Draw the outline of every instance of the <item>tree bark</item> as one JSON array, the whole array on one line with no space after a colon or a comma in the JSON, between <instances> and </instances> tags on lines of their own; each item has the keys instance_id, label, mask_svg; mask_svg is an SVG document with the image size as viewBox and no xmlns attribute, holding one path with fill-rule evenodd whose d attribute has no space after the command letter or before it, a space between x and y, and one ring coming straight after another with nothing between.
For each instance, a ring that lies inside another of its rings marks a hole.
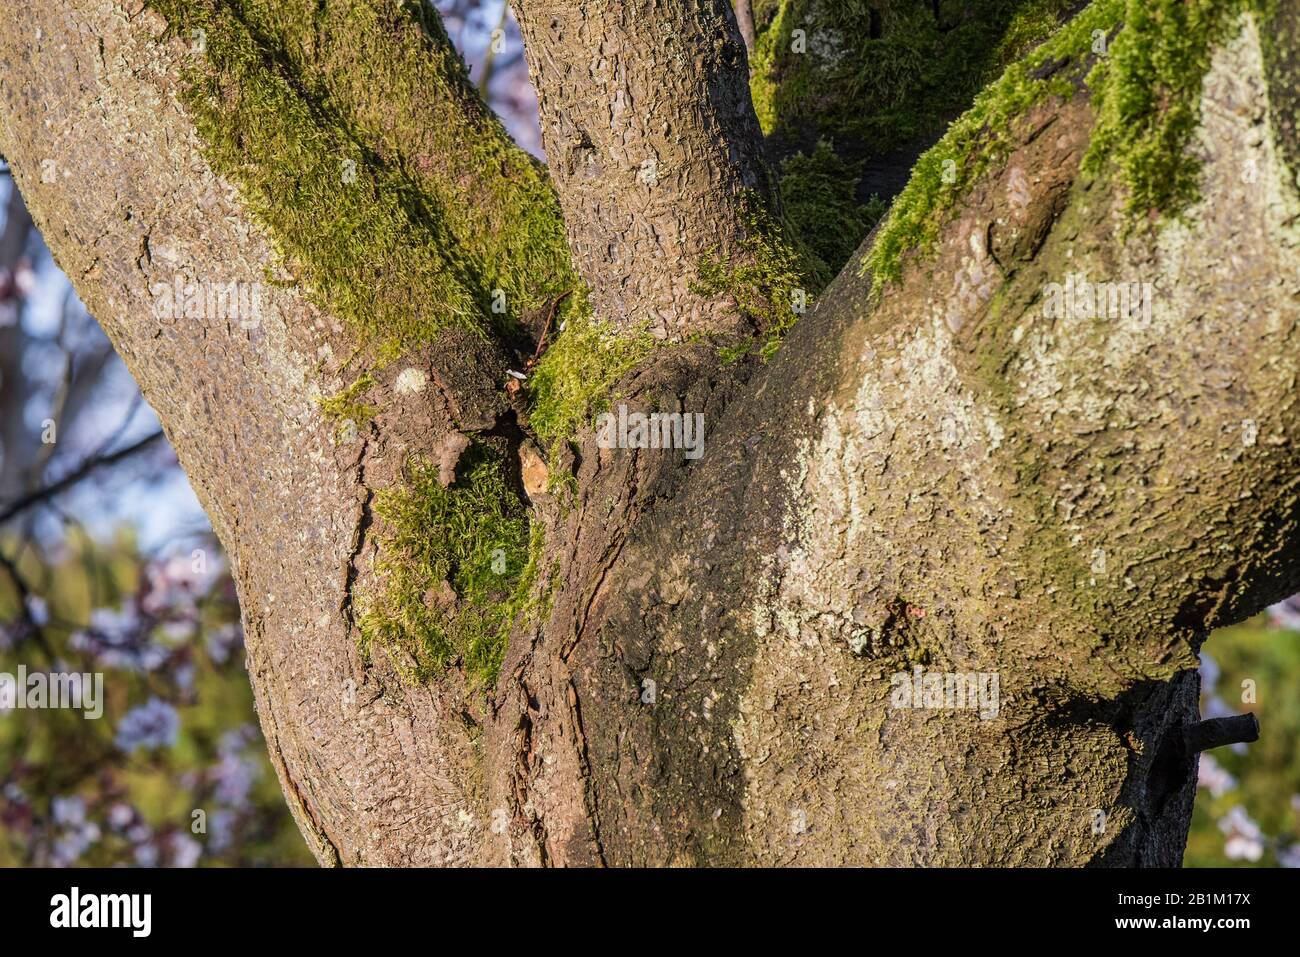
<instances>
[{"instance_id":1,"label":"tree bark","mask_svg":"<svg viewBox=\"0 0 1300 957\"><path fill-rule=\"evenodd\" d=\"M551 468L574 492L531 490L530 521L545 534L535 610L515 622L498 685L482 705L457 666L414 684L401 680L402 651L362 656L354 597L383 582L374 561L392 556L375 493L402 484L406 462L440 455L467 433L525 454L529 418L506 390L509 338L450 324L367 366L392 337L356 324L352 299L312 278L313 251L235 166L218 176L207 129L181 89L193 58L154 8L74 0L54 10L21 9L0 31L0 145L49 244L154 404L235 566L261 720L290 805L319 860L347 864L821 864L1176 865L1182 858L1196 777L1184 730L1197 719L1197 652L1208 633L1300 588L1296 538L1300 274L1293 54L1262 37L1295 37L1297 5L1283 2L1271 21L1247 11L1210 47L1188 150L1199 159L1196 198L1178 215L1131 223L1131 185L1114 167L1084 164L1102 118L1084 74L1098 56L1088 45L1041 66L1043 77L1072 77L983 129L969 184L888 270L878 266L896 223L873 234L769 361L726 362L703 333L744 326L733 302L692 291L692 260L718 248L746 249L745 191L765 189L739 34L728 4L519 5L558 200L533 204L566 232L595 315L630 326L651 315L669 340L618 382L615 399L630 410L703 413L707 454L688 460L677 450L602 448L590 425L552 451ZM477 114L436 30L388 19L366 35L370 57L415 58L412 74L378 71L383 88L363 97L338 59L292 27L258 20L258 4L196 4L235 11L316 112L352 130L382 162L407 170L424 205L446 213L445 252L466 248L477 266L452 273L472 308L484 274L542 298L566 284L566 263L531 285L528 242L483 255L478 221L529 185L527 166L476 166L427 125ZM258 325L158 318L149 290L175 276L279 277ZM1094 282L1150 283L1150 309L1105 318L1046 310L1047 289L1077 273ZM915 673L997 675L996 717L972 709L900 706L897 689ZM374 414L347 443L313 397L338 393L363 368L372 369ZM482 187L453 197L438 170L464 162ZM660 164L656 182L636 178L647 158ZM47 157L59 167L54 183L38 175ZM416 116L397 132L385 117Z\"/></svg>"},{"instance_id":2,"label":"tree bark","mask_svg":"<svg viewBox=\"0 0 1300 957\"><path fill-rule=\"evenodd\" d=\"M737 327L736 309L723 297L701 297L691 285L704 256L747 258L743 240L753 233L752 210L771 200L774 186L762 158L758 125L747 89L748 58L729 2L619 2L575 3L564 0L520 0L515 5L540 106L544 147L559 194L576 265L589 286L594 313L619 325L646 326L658 337L680 339L692 333L729 331Z\"/></svg>"}]
</instances>

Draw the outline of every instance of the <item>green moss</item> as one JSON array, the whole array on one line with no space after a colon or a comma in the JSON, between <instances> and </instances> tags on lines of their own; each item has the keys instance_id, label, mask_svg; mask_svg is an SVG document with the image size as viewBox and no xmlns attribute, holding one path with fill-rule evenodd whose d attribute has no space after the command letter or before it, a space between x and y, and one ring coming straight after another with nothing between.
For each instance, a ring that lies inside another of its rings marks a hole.
<instances>
[{"instance_id":1,"label":"green moss","mask_svg":"<svg viewBox=\"0 0 1300 957\"><path fill-rule=\"evenodd\" d=\"M203 44L186 76L185 98L212 167L237 185L251 211L267 228L284 259L320 305L347 323L359 340L390 356L431 341L439 330L452 323L486 334L512 331L520 314L573 284L558 206L544 171L513 144L473 91L435 16L422 20L423 6L403 0L347 0L323 5L311 0L148 0L168 19L170 33L188 40L200 30Z\"/></svg>"},{"instance_id":2,"label":"green moss","mask_svg":"<svg viewBox=\"0 0 1300 957\"><path fill-rule=\"evenodd\" d=\"M825 265L799 246L787 227L778 222L755 200L746 212L748 235L740 244L740 256L712 255L703 257L697 265L697 279L691 283L692 291L702 296L729 295L741 312L754 321L764 338L758 354L765 360L773 354L790 328L812 304L812 290L819 281L817 271ZM724 356L725 361L734 361L736 346L729 346Z\"/></svg>"},{"instance_id":3,"label":"green moss","mask_svg":"<svg viewBox=\"0 0 1300 957\"><path fill-rule=\"evenodd\" d=\"M237 185L287 261L320 305L341 318L381 362L430 341L450 322L483 333L515 334L519 317L580 285L572 266L556 197L545 168L513 145L471 86L436 14L413 0L226 0L150 0L180 38L202 29L206 44L187 76L186 100L212 166ZM569 297L564 310L569 330L553 339L529 385L538 434L547 441L572 434L615 381L648 351L644 335L618 336L590 321L580 297ZM363 413L346 395L327 399L326 413L352 420Z\"/></svg>"},{"instance_id":4,"label":"green moss","mask_svg":"<svg viewBox=\"0 0 1300 957\"><path fill-rule=\"evenodd\" d=\"M1297 182L1300 186L1300 85L1295 79L1300 73L1300 7L1294 4L1280 4L1275 2L1266 5L1270 8L1267 18L1260 21L1260 38L1262 43L1273 133L1281 156Z\"/></svg>"},{"instance_id":5,"label":"green moss","mask_svg":"<svg viewBox=\"0 0 1300 957\"><path fill-rule=\"evenodd\" d=\"M646 358L655 347L655 340L644 330L617 329L592 317L585 298L576 302L567 302L562 328L538 361L528 383L529 421L534 432L549 449L559 441L569 439L605 407L610 391L620 379Z\"/></svg>"},{"instance_id":6,"label":"green moss","mask_svg":"<svg viewBox=\"0 0 1300 957\"><path fill-rule=\"evenodd\" d=\"M780 191L785 218L795 237L808 251L814 265L811 271L812 293L820 292L846 262L869 231L884 214L887 207L877 196L863 206L857 202L856 195L862 164L849 162L838 156L828 141L820 140L810 155L799 153L787 159L781 167Z\"/></svg>"},{"instance_id":7,"label":"green moss","mask_svg":"<svg viewBox=\"0 0 1300 957\"><path fill-rule=\"evenodd\" d=\"M1068 96L1074 94L1074 78L1068 70L1042 70L1045 64L1064 60L1073 62L1077 73L1092 45L1094 31L1110 32L1123 15L1124 0L1097 0L1050 39L1010 67L976 98L972 108L956 120L938 143L918 160L907 186L895 200L862 267L863 274L870 273L878 284L896 279L900 274L903 254L915 250L923 253L931 248L951 210L990 166L1002 159L1012 144L1011 123L1049 95Z\"/></svg>"},{"instance_id":8,"label":"green moss","mask_svg":"<svg viewBox=\"0 0 1300 957\"><path fill-rule=\"evenodd\" d=\"M496 680L513 622L527 610L535 586L542 545L541 527L530 528L526 509L505 481L501 457L484 446L474 446L458 480L446 488L439 483L437 467L418 460L408 462L403 482L376 493L373 509L380 522L375 575L381 586L377 593L358 596L361 648L368 657L376 646L394 650L393 660L409 681L426 680L459 661L472 688L489 689ZM415 664L405 665L407 655Z\"/></svg>"},{"instance_id":9,"label":"green moss","mask_svg":"<svg viewBox=\"0 0 1300 957\"><path fill-rule=\"evenodd\" d=\"M764 2L760 0L751 5L756 25L770 19L770 25L758 33L754 49L750 57L750 78L751 97L760 126L765 134L771 134L778 126L781 105L779 75L798 15L797 6L789 2Z\"/></svg>"},{"instance_id":10,"label":"green moss","mask_svg":"<svg viewBox=\"0 0 1300 957\"><path fill-rule=\"evenodd\" d=\"M976 100L971 110L955 121L941 141L919 159L907 187L896 200L862 268L880 283L898 278L904 253L930 249L951 210L990 166L1000 160L1009 148L1011 122L1048 95L1071 95L1069 72L1042 69L1053 61L1070 60L1076 69L1093 51L1099 34L1111 38L1086 78L1098 118L1083 167L1095 175L1110 167L1120 177L1134 223L1153 211L1176 217L1196 198L1199 164L1186 147L1199 121L1201 85L1215 45L1223 40L1246 9L1269 17L1273 0L1097 0L1053 37L1010 68Z\"/></svg>"},{"instance_id":11,"label":"green moss","mask_svg":"<svg viewBox=\"0 0 1300 957\"><path fill-rule=\"evenodd\" d=\"M734 345L728 345L719 347L718 352L719 357L723 364L727 366L735 364L751 353L752 349L752 343L748 341Z\"/></svg>"},{"instance_id":12,"label":"green moss","mask_svg":"<svg viewBox=\"0 0 1300 957\"><path fill-rule=\"evenodd\" d=\"M369 423L378 412L377 408L367 405L361 401L361 396L376 384L372 375L367 374L362 376L345 389L335 395L318 399L317 403L325 417L336 424L336 434L348 421L359 429Z\"/></svg>"},{"instance_id":13,"label":"green moss","mask_svg":"<svg viewBox=\"0 0 1300 957\"><path fill-rule=\"evenodd\" d=\"M1231 0L1130 0L1124 15L1124 26L1110 45L1107 57L1099 62L1089 80L1098 119L1083 168L1097 174L1109 165L1118 172L1127 190L1129 212L1139 217L1153 211L1176 216L1197 198L1200 163L1186 148L1199 122L1201 88L1215 45L1227 36L1245 10L1267 15L1271 3Z\"/></svg>"},{"instance_id":14,"label":"green moss","mask_svg":"<svg viewBox=\"0 0 1300 957\"><path fill-rule=\"evenodd\" d=\"M1033 49L1046 40L1057 30L1072 4L1069 0L1031 0L1031 2L1021 4L1007 25L993 55L986 81L991 83L1007 67L1030 53Z\"/></svg>"},{"instance_id":15,"label":"green moss","mask_svg":"<svg viewBox=\"0 0 1300 957\"><path fill-rule=\"evenodd\" d=\"M970 0L962 4L942 3L937 17L931 0L891 0L886 5L870 0L756 0L753 6L758 33L752 64L751 92L763 131L794 142L811 143L818 135L829 135L839 143L860 143L864 155L881 155L937 130L968 106L973 96L1003 68L1052 31L1071 5L1070 0Z\"/></svg>"}]
</instances>

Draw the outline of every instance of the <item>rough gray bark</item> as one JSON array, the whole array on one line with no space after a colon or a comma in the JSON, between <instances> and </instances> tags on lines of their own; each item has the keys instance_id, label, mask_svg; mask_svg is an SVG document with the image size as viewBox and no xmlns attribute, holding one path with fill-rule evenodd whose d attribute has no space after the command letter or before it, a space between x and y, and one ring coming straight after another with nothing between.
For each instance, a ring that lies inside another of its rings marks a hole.
<instances>
[{"instance_id":1,"label":"rough gray bark","mask_svg":"<svg viewBox=\"0 0 1300 957\"><path fill-rule=\"evenodd\" d=\"M735 402L715 427L706 467L641 524L619 554L621 574L604 578L604 615L567 659L581 700L598 713L622 700L625 720L590 722L587 753L610 860L798 863L1175 865L1181 860L1195 779L1193 756L1181 749L1182 725L1196 716L1196 650L1211 628L1247 616L1296 588L1296 201L1291 175L1262 132L1259 38L1250 30L1218 55L1206 84L1205 191L1194 225L1153 248L1137 243L1118 249L1107 229L1121 199L1107 182L1084 180L1076 170L1090 125L1084 98L1028 117L1028 141L966 201L933 263L917 268L875 308L850 267L755 383L751 401ZM1152 322L1047 321L1036 299L1067 256L1073 267L1098 275L1150 277L1157 285ZM1000 673L1003 710L995 723L957 712L890 708L890 675L918 662L933 670ZM1001 239L1062 208L1038 251L1009 258ZM651 711L630 697L628 674L658 680L661 702ZM1008 202L1028 180L1035 195L1058 194L1064 205ZM1244 184L1238 163L1253 154L1268 174ZM1003 357L991 378L987 357Z\"/></svg>"},{"instance_id":2,"label":"rough gray bark","mask_svg":"<svg viewBox=\"0 0 1300 957\"><path fill-rule=\"evenodd\" d=\"M1300 587L1296 548L1300 257L1291 76L1265 61L1254 21L1215 52L1194 147L1203 157L1202 193L1187 222L1118 242L1122 187L1079 171L1094 119L1086 88L1036 106L1013 126L1013 146L953 212L931 257L909 258L898 282L874 291L853 260L768 365L726 365L699 340L657 352L619 387L630 407L702 411L708 424L706 456L694 463L666 451L599 449L590 428L579 435L574 503L536 502L556 585L545 621L516 629L491 707L467 712L460 674L406 687L383 659L361 661L351 603L374 549L368 504L411 453L434 453L470 419L487 430L503 416L503 356L454 335L388 369L378 387L379 415L356 446L336 443L311 394L338 391L348 339L338 322L292 285L274 290L260 327L158 320L143 304L152 283L180 273L253 277L282 267L236 191L210 171L176 91L180 52L159 42L161 20L100 0L76 0L53 10L24 9L0 29L0 141L44 235L154 404L235 565L260 715L290 803L320 860L341 863L689 864L748 863L1176 864L1182 855L1196 773L1182 730L1196 716L1196 650L1208 632ZM756 176L756 136L742 104L744 55L725 3L574 9L522 4L552 165L578 269L593 285L598 316L657 310L670 336L737 322L683 290L691 257L744 231L735 200ZM1155 284L1151 321L1045 318L1041 290L1071 269ZM914 667L1001 675L1000 715L890 707L891 675ZM393 389L394 376L414 365L439 384L436 395ZM648 156L674 160L655 193L633 179ZM612 39L608 58L592 60L585 37L599 23ZM660 58L690 37L707 39L697 58ZM44 157L60 159L55 183L37 175ZM1243 156L1254 159L1254 181L1238 176ZM663 115L642 101L659 88Z\"/></svg>"}]
</instances>

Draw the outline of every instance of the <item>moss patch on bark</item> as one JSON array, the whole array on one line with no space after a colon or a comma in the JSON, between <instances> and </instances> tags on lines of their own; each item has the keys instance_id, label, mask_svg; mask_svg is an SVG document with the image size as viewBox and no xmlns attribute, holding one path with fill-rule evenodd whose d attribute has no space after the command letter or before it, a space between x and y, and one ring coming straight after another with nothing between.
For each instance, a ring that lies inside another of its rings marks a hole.
<instances>
[{"instance_id":1,"label":"moss patch on bark","mask_svg":"<svg viewBox=\"0 0 1300 957\"><path fill-rule=\"evenodd\" d=\"M364 427L378 413L378 409L365 403L362 398L368 390L376 384L373 376L366 374L338 393L318 399L317 403L325 417L335 424L336 436L349 422L358 429Z\"/></svg>"},{"instance_id":2,"label":"moss patch on bark","mask_svg":"<svg viewBox=\"0 0 1300 957\"><path fill-rule=\"evenodd\" d=\"M956 120L939 142L919 159L906 188L896 199L863 265L863 274L870 273L877 284L899 277L903 255L914 250L924 252L932 246L950 211L992 164L1003 158L1013 144L1012 123L1050 95L1072 97L1098 30L1103 37L1116 25L1123 11L1123 0L1098 0L1049 40L1006 70L996 82L980 93L971 109Z\"/></svg>"},{"instance_id":3,"label":"moss patch on bark","mask_svg":"<svg viewBox=\"0 0 1300 957\"><path fill-rule=\"evenodd\" d=\"M1130 0L1124 12L1124 25L1088 79L1098 120L1084 164L1086 170L1097 175L1112 165L1128 190L1128 210L1138 218L1153 212L1177 216L1197 199L1200 163L1186 148L1200 120L1201 89L1215 46L1234 30L1243 12L1269 17L1274 3L1253 0Z\"/></svg>"},{"instance_id":4,"label":"moss patch on bark","mask_svg":"<svg viewBox=\"0 0 1300 957\"><path fill-rule=\"evenodd\" d=\"M751 90L763 132L808 145L821 134L863 144L869 154L881 154L940 127L967 106L973 96L1005 67L1052 33L1070 6L1069 0L979 0L975 2L934 4L926 0L891 0L887 5L863 0L758 0L753 6L758 35L752 62Z\"/></svg>"},{"instance_id":5,"label":"moss patch on bark","mask_svg":"<svg viewBox=\"0 0 1300 957\"><path fill-rule=\"evenodd\" d=\"M529 423L533 430L549 449L559 441L570 439L596 415L604 409L611 391L620 379L648 357L655 347L655 340L645 331L618 329L593 317L584 301L569 312L553 342L540 357L529 382Z\"/></svg>"},{"instance_id":6,"label":"moss patch on bark","mask_svg":"<svg viewBox=\"0 0 1300 957\"><path fill-rule=\"evenodd\" d=\"M704 256L697 265L697 279L690 284L693 291L702 296L728 295L758 329L761 344L757 353L765 360L775 352L787 332L812 305L813 289L820 289L818 270L824 266L813 251L802 244L789 226L775 217L757 197L751 197L746 211L748 235L740 244L740 256L721 254ZM723 349L724 358L734 360L751 351L752 343L744 342Z\"/></svg>"},{"instance_id":7,"label":"moss patch on bark","mask_svg":"<svg viewBox=\"0 0 1300 957\"><path fill-rule=\"evenodd\" d=\"M1200 88L1215 45L1228 37L1245 11L1268 17L1273 0L1097 0L1044 44L1006 70L1000 79L978 96L972 109L955 121L938 144L920 158L904 191L895 201L861 270L881 284L898 278L905 253L929 251L954 207L991 165L1001 160L1013 145L1012 123L1050 95L1073 96L1076 82L1087 82L1098 118L1083 168L1094 176L1113 169L1127 191L1131 225L1154 213L1176 217L1196 198L1199 163L1186 149L1200 117Z\"/></svg>"},{"instance_id":8,"label":"moss patch on bark","mask_svg":"<svg viewBox=\"0 0 1300 957\"><path fill-rule=\"evenodd\" d=\"M437 467L417 459L407 463L405 482L376 493L373 509L381 524L377 534L376 591L358 596L361 651L369 656L377 646L391 650L394 663L409 681L422 681L436 676L452 664L460 663L471 689L486 690L494 686L514 622L530 605L540 561L542 538L540 526L530 527L527 511L505 479L501 457L484 446L473 448L458 480L445 488L439 481Z\"/></svg>"},{"instance_id":9,"label":"moss patch on bark","mask_svg":"<svg viewBox=\"0 0 1300 957\"><path fill-rule=\"evenodd\" d=\"M516 147L474 92L438 21L416 3L346 0L325 5L303 1L148 0L168 21L169 33L190 42L194 57L183 96L214 169L239 187L253 214L265 225L288 265L323 307L346 322L361 344L389 357L430 342L440 329L455 322L482 334L513 332L522 313L574 283L557 202L543 168Z\"/></svg>"}]
</instances>

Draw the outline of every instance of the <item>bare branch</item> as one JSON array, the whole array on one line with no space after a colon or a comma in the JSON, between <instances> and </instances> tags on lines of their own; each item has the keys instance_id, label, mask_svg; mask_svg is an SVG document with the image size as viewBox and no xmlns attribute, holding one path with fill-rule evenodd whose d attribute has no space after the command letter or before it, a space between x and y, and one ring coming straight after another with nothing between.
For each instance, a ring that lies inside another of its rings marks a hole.
<instances>
[{"instance_id":1,"label":"bare branch","mask_svg":"<svg viewBox=\"0 0 1300 957\"><path fill-rule=\"evenodd\" d=\"M9 558L0 550L0 569L3 569L13 584L17 595L20 614L26 630L26 635L32 638L51 662L56 660L52 647L41 625L36 619L31 604L33 593L25 578L19 570L15 561Z\"/></svg>"},{"instance_id":2,"label":"bare branch","mask_svg":"<svg viewBox=\"0 0 1300 957\"><path fill-rule=\"evenodd\" d=\"M114 452L89 458L62 479L42 487L0 507L0 524L7 522L26 510L66 491L100 470L117 464L150 447L165 435L160 429L125 447Z\"/></svg>"},{"instance_id":3,"label":"bare branch","mask_svg":"<svg viewBox=\"0 0 1300 957\"><path fill-rule=\"evenodd\" d=\"M734 9L740 32L744 41L747 53L752 57L754 51L756 35L751 0L735 0Z\"/></svg>"},{"instance_id":4,"label":"bare branch","mask_svg":"<svg viewBox=\"0 0 1300 957\"><path fill-rule=\"evenodd\" d=\"M749 94L747 60L735 18L728 0L693 0L687 3L582 5L563 0L518 0L515 5L540 106L544 145L563 208L570 243L598 316L625 326L648 326L659 335L680 338L692 332L738 327L734 304L724 299L705 299L692 291L692 281L704 256L749 258L743 241L753 233L751 213L771 200L771 184L761 157L761 136Z\"/></svg>"},{"instance_id":5,"label":"bare branch","mask_svg":"<svg viewBox=\"0 0 1300 957\"><path fill-rule=\"evenodd\" d=\"M1251 712L1200 721L1185 728L1184 737L1186 748L1189 753L1197 753L1215 748L1238 743L1250 743L1258 740L1260 735L1260 726L1257 716Z\"/></svg>"}]
</instances>

